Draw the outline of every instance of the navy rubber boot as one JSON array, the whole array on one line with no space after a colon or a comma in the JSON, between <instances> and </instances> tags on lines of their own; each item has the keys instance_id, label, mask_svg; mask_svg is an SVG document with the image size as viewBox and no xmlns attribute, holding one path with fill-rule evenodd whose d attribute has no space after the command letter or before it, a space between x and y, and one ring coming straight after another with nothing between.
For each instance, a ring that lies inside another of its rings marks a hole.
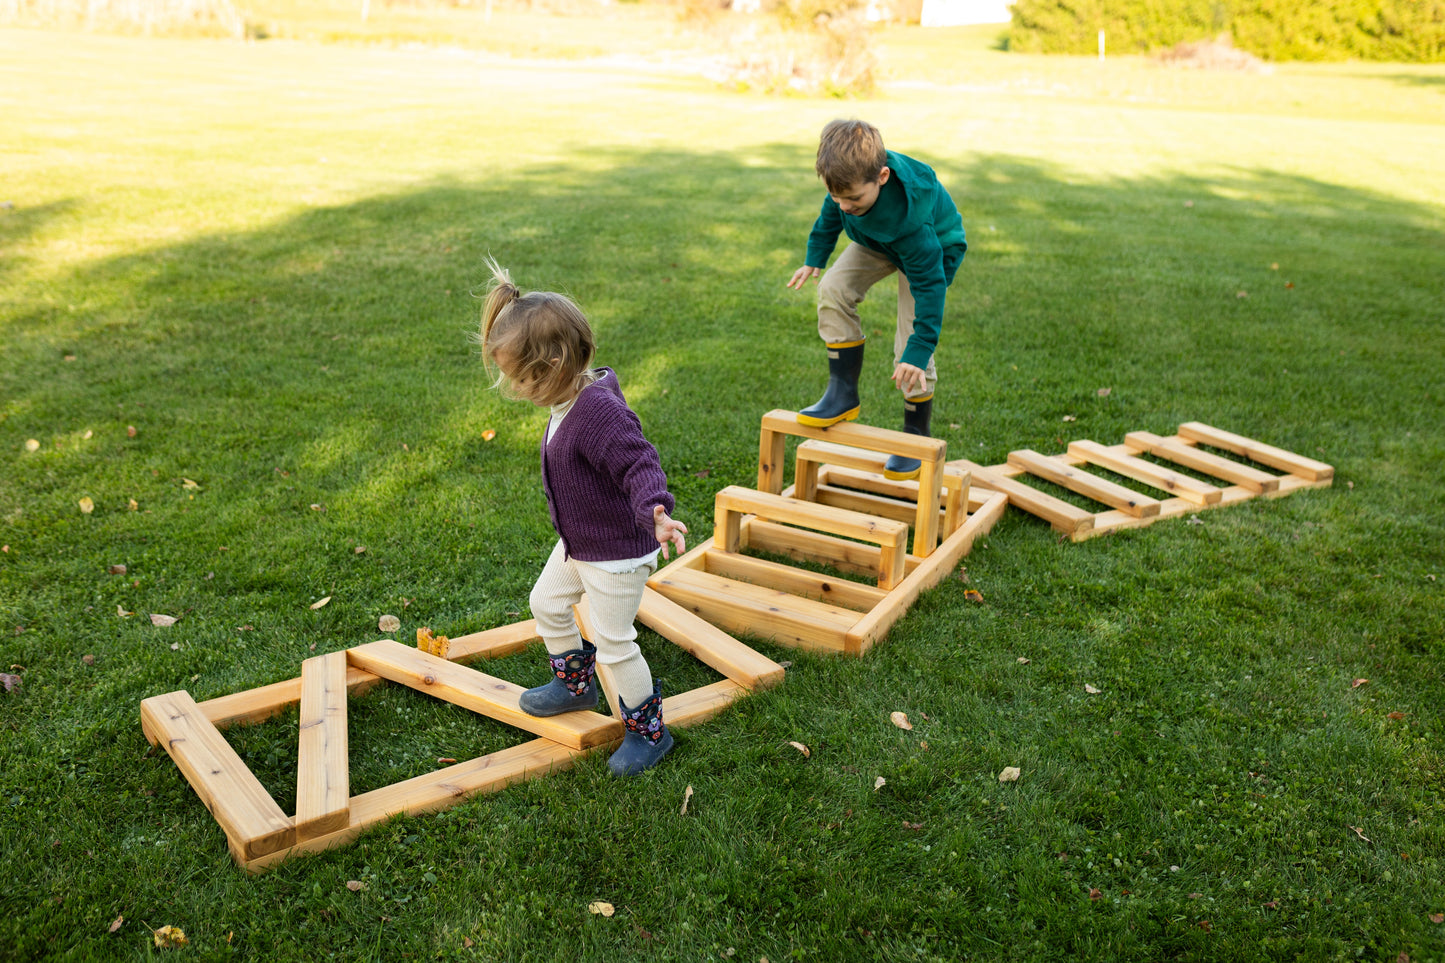
<instances>
[{"instance_id":1,"label":"navy rubber boot","mask_svg":"<svg viewBox=\"0 0 1445 963\"><path fill-rule=\"evenodd\" d=\"M827 346L829 378L823 397L813 405L798 413L797 420L804 425L825 428L843 421L857 419L860 411L858 383L862 367L864 341Z\"/></svg>"},{"instance_id":2,"label":"navy rubber boot","mask_svg":"<svg viewBox=\"0 0 1445 963\"><path fill-rule=\"evenodd\" d=\"M930 429L933 395L929 394L926 398L914 400L905 400L904 411L904 432L930 438ZM904 480L916 478L921 470L921 460L904 457L896 454L890 456L885 464L884 476L891 480Z\"/></svg>"},{"instance_id":3,"label":"navy rubber boot","mask_svg":"<svg viewBox=\"0 0 1445 963\"><path fill-rule=\"evenodd\" d=\"M608 765L613 774L619 776L636 775L657 764L673 747L674 738L662 722L662 699L659 682L655 680L653 693L636 708L630 708L619 698L618 702L625 731L622 744L609 759Z\"/></svg>"},{"instance_id":4,"label":"navy rubber boot","mask_svg":"<svg viewBox=\"0 0 1445 963\"><path fill-rule=\"evenodd\" d=\"M519 698L520 708L529 715L540 717L551 716L571 711L595 708L598 700L595 672L596 647L584 640L582 648L547 657L554 677L544 685L526 690Z\"/></svg>"}]
</instances>

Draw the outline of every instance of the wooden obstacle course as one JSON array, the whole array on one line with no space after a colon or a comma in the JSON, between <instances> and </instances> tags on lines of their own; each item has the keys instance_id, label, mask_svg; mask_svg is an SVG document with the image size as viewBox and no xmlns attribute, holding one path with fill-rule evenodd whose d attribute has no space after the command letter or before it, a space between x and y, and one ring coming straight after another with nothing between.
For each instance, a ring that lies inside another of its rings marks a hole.
<instances>
[{"instance_id":1,"label":"wooden obstacle course","mask_svg":"<svg viewBox=\"0 0 1445 963\"><path fill-rule=\"evenodd\" d=\"M945 469L946 441L846 422L824 429L799 424L794 412L778 410L762 418L757 491L731 486L717 495L714 538L658 572L649 584L678 604L730 632L745 633L795 647L860 655L882 638L924 590L948 575L979 535L987 532L1002 514L1008 498L990 491L971 498L968 473ZM881 474L889 453L921 460L917 481L890 481ZM744 553L750 548L840 572L827 575ZM805 438L797 447L794 485L785 487L787 437ZM911 526L913 552L906 551Z\"/></svg>"},{"instance_id":2,"label":"wooden obstacle course","mask_svg":"<svg viewBox=\"0 0 1445 963\"><path fill-rule=\"evenodd\" d=\"M948 465L971 472L975 484L1006 494L1010 503L1049 522L1056 531L1076 542L1122 529L1143 527L1157 520L1239 503L1258 496L1275 497L1305 488L1330 486L1334 468L1324 463L1198 422L1182 424L1177 434L1166 438L1144 431L1129 432L1122 445L1106 446L1087 440L1071 441L1065 454L1044 456L1027 449L1011 452L1006 464L983 467L962 458ZM1110 507L1102 511L1088 511L1022 482L1024 476L1038 477ZM1159 501L1085 470L1091 464L1160 490L1166 497ZM1146 455L1229 483L1222 489L1142 457ZM1199 448L1200 444L1217 448L1286 473L1281 476Z\"/></svg>"},{"instance_id":3,"label":"wooden obstacle course","mask_svg":"<svg viewBox=\"0 0 1445 963\"><path fill-rule=\"evenodd\" d=\"M623 737L615 696L605 673L598 673L615 713L575 712L548 718L529 717L515 705L522 688L457 663L512 654L539 640L533 620L450 640L449 660L387 639L304 661L300 678L197 704L185 690L150 697L141 703L142 727L148 741L165 749L222 828L234 860L249 871L261 871L288 857L348 843L367 828L401 813L414 814L444 809L474 795L566 769L588 751L614 745ZM346 719L346 697L359 696L384 681L394 681L534 733L539 738L366 793L350 796ZM727 676L719 682L663 698L663 713L669 727L684 727L708 720L745 693L780 683L785 669L648 589L638 619ZM297 815L287 816L219 731L227 725L262 721L299 704ZM585 600L576 613L584 636L590 636Z\"/></svg>"}]
</instances>

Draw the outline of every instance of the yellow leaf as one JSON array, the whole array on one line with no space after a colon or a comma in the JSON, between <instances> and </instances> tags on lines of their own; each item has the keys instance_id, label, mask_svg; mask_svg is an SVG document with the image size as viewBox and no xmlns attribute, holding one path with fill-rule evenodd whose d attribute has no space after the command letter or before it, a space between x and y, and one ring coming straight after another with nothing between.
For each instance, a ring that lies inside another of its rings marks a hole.
<instances>
[{"instance_id":1,"label":"yellow leaf","mask_svg":"<svg viewBox=\"0 0 1445 963\"><path fill-rule=\"evenodd\" d=\"M686 815L689 803L694 793L692 785L687 785L685 789L680 812L680 815Z\"/></svg>"},{"instance_id":2,"label":"yellow leaf","mask_svg":"<svg viewBox=\"0 0 1445 963\"><path fill-rule=\"evenodd\" d=\"M594 901L588 905L589 912L595 915L601 915L605 917L612 917L616 911L613 905L607 902L599 901Z\"/></svg>"},{"instance_id":3,"label":"yellow leaf","mask_svg":"<svg viewBox=\"0 0 1445 963\"><path fill-rule=\"evenodd\" d=\"M331 600L332 596L327 596L309 605L309 608L313 610L317 610L328 604Z\"/></svg>"},{"instance_id":4,"label":"yellow leaf","mask_svg":"<svg viewBox=\"0 0 1445 963\"><path fill-rule=\"evenodd\" d=\"M165 627L173 626L178 620L177 618L166 614L152 613L149 618L154 626Z\"/></svg>"},{"instance_id":5,"label":"yellow leaf","mask_svg":"<svg viewBox=\"0 0 1445 963\"><path fill-rule=\"evenodd\" d=\"M91 514L94 510L94 501L89 497L82 497L78 503L80 511L85 514Z\"/></svg>"},{"instance_id":6,"label":"yellow leaf","mask_svg":"<svg viewBox=\"0 0 1445 963\"><path fill-rule=\"evenodd\" d=\"M183 489L188 490L200 490L201 486L193 480L183 477Z\"/></svg>"},{"instance_id":7,"label":"yellow leaf","mask_svg":"<svg viewBox=\"0 0 1445 963\"><path fill-rule=\"evenodd\" d=\"M154 931L154 943L157 948L166 948L184 946L189 942L184 933L180 928L172 926L164 926Z\"/></svg>"},{"instance_id":8,"label":"yellow leaf","mask_svg":"<svg viewBox=\"0 0 1445 963\"><path fill-rule=\"evenodd\" d=\"M1016 767L1005 767L1000 773L998 777L1000 783L1016 782L1020 778L1021 772L1020 768Z\"/></svg>"},{"instance_id":9,"label":"yellow leaf","mask_svg":"<svg viewBox=\"0 0 1445 963\"><path fill-rule=\"evenodd\" d=\"M1017 664L1030 664L1031 660L1029 658L1021 656L1017 658Z\"/></svg>"},{"instance_id":10,"label":"yellow leaf","mask_svg":"<svg viewBox=\"0 0 1445 963\"><path fill-rule=\"evenodd\" d=\"M484 441L491 442L496 436L496 430L488 429L482 432L482 437Z\"/></svg>"},{"instance_id":11,"label":"yellow leaf","mask_svg":"<svg viewBox=\"0 0 1445 963\"><path fill-rule=\"evenodd\" d=\"M807 758L810 758L811 754L810 748L798 741L789 741L789 745L793 747Z\"/></svg>"},{"instance_id":12,"label":"yellow leaf","mask_svg":"<svg viewBox=\"0 0 1445 963\"><path fill-rule=\"evenodd\" d=\"M395 633L400 627L400 621L397 617L388 614L380 617L378 627L380 631L388 633Z\"/></svg>"},{"instance_id":13,"label":"yellow leaf","mask_svg":"<svg viewBox=\"0 0 1445 963\"><path fill-rule=\"evenodd\" d=\"M25 449L29 452L34 452L40 449L40 442L36 439L27 439L25 443Z\"/></svg>"},{"instance_id":14,"label":"yellow leaf","mask_svg":"<svg viewBox=\"0 0 1445 963\"><path fill-rule=\"evenodd\" d=\"M1090 684L1085 684L1084 688L1087 694L1098 694L1102 691Z\"/></svg>"},{"instance_id":15,"label":"yellow leaf","mask_svg":"<svg viewBox=\"0 0 1445 963\"><path fill-rule=\"evenodd\" d=\"M128 617L135 614L131 611L124 610L121 606L117 605L117 615L122 618Z\"/></svg>"},{"instance_id":16,"label":"yellow leaf","mask_svg":"<svg viewBox=\"0 0 1445 963\"><path fill-rule=\"evenodd\" d=\"M900 711L893 711L890 716L891 721L896 727L906 730L912 730L913 726L909 721L906 714Z\"/></svg>"},{"instance_id":17,"label":"yellow leaf","mask_svg":"<svg viewBox=\"0 0 1445 963\"><path fill-rule=\"evenodd\" d=\"M138 510L139 506L137 501L132 497L128 502L128 510L133 511Z\"/></svg>"},{"instance_id":18,"label":"yellow leaf","mask_svg":"<svg viewBox=\"0 0 1445 963\"><path fill-rule=\"evenodd\" d=\"M882 788L886 783L886 778L879 776L875 779L874 790L876 791Z\"/></svg>"}]
</instances>

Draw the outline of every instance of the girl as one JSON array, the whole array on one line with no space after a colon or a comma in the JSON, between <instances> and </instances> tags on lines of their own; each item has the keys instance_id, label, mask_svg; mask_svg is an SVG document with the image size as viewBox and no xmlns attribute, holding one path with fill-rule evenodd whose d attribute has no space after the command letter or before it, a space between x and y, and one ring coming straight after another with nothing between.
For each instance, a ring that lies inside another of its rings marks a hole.
<instances>
[{"instance_id":1,"label":"girl","mask_svg":"<svg viewBox=\"0 0 1445 963\"><path fill-rule=\"evenodd\" d=\"M531 593L530 606L549 655L553 679L521 695L521 709L534 716L547 716L596 706L595 662L609 666L617 685L625 732L622 744L610 758L609 767L615 775L634 775L656 764L674 745L662 719L660 682L654 680L637 643L634 625L644 586L671 544L684 553L686 527L668 516L675 506L655 449L643 436L639 419L627 405L611 368L589 368L596 347L590 326L578 306L564 295L542 292L522 294L502 267L487 259L494 281L484 304L481 337L485 362L496 374L494 385L551 412L541 445L541 470L550 516L559 539ZM582 641L572 609L585 592L589 599L596 645Z\"/></svg>"}]
</instances>

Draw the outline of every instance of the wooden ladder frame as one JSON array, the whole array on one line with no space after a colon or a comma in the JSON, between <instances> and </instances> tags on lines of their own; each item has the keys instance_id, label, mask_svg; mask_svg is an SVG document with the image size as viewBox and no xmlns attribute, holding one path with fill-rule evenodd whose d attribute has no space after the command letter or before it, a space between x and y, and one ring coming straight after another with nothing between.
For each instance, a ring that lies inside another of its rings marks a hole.
<instances>
[{"instance_id":1,"label":"wooden ladder frame","mask_svg":"<svg viewBox=\"0 0 1445 963\"><path fill-rule=\"evenodd\" d=\"M971 492L968 473L945 467L946 441L846 422L824 429L799 424L794 411L774 410L762 418L757 490L730 486L716 496L714 540L694 549L655 574L648 584L677 603L723 629L812 650L861 655L883 638L923 591L947 577L978 537L991 529L1007 506L1007 497L995 492ZM921 469L916 481L888 481L881 472L889 453L920 459ZM816 572L745 554L749 548L828 567L859 580ZM784 489L788 437L807 439L796 447L796 483ZM913 532L912 553L906 549L909 527Z\"/></svg>"},{"instance_id":2,"label":"wooden ladder frame","mask_svg":"<svg viewBox=\"0 0 1445 963\"><path fill-rule=\"evenodd\" d=\"M587 752L616 744L623 736L614 683L607 668L599 664L598 678L613 710L611 717L595 712L573 712L547 718L527 716L516 704L523 688L460 664L512 654L539 640L534 619L450 640L448 660L387 639L305 660L299 678L197 703L185 689L148 698L139 707L146 740L165 749L222 828L235 861L250 872L262 871L291 856L347 844L366 829L399 814L418 814L446 809L470 797L567 769ZM533 733L536 739L368 792L350 795L346 704L384 681L397 682ZM663 714L669 727L684 727L705 721L748 692L780 684L785 668L649 589L645 590L638 620L726 676L722 681L663 699ZM221 730L235 724L261 722L299 703L297 814L287 816L226 740ZM584 637L592 636L586 599L576 613Z\"/></svg>"},{"instance_id":3,"label":"wooden ladder frame","mask_svg":"<svg viewBox=\"0 0 1445 963\"><path fill-rule=\"evenodd\" d=\"M1144 527L1158 520L1236 504L1258 497L1278 497L1306 488L1330 487L1335 470L1328 464L1199 422L1180 424L1177 434L1165 438L1142 430L1128 433L1122 445L1105 446L1086 440L1070 442L1067 452L1049 457L1027 449L1011 451L1006 464L983 467L965 459L947 463L951 467L971 472L974 484L1007 495L1010 503L1049 522L1056 531L1076 542L1123 529ZM1040 478L1111 507L1097 512L1087 511L1019 480L1027 475ZM1145 495L1082 469L1093 464L1161 491L1162 500ZM1160 461L1187 468L1230 484L1222 488L1173 471ZM1199 446L1217 449L1285 473L1280 475L1210 452Z\"/></svg>"}]
</instances>

